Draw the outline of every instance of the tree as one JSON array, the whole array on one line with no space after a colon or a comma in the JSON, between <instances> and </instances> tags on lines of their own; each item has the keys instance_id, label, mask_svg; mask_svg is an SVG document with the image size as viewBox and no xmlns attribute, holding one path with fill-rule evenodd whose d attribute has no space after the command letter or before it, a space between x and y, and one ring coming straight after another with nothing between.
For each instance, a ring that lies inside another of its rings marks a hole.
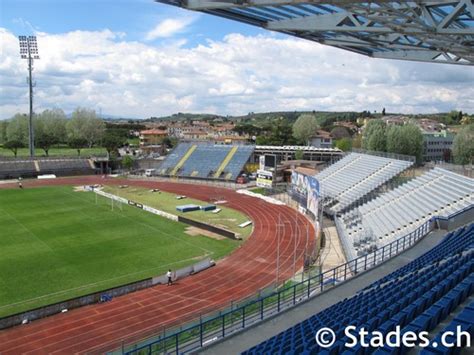
<instances>
[{"instance_id":1,"label":"tree","mask_svg":"<svg viewBox=\"0 0 474 355\"><path fill-rule=\"evenodd\" d=\"M343 151L350 151L352 148L352 143L351 139L347 138L342 138L338 140L337 140L335 144L336 148L337 148Z\"/></svg>"},{"instance_id":2,"label":"tree","mask_svg":"<svg viewBox=\"0 0 474 355\"><path fill-rule=\"evenodd\" d=\"M28 116L21 114L17 114L10 120L6 130L6 135L7 141L13 141L22 142L26 146L29 141L28 136L29 138L29 129Z\"/></svg>"},{"instance_id":3,"label":"tree","mask_svg":"<svg viewBox=\"0 0 474 355\"><path fill-rule=\"evenodd\" d=\"M386 136L385 132L386 130L386 126L385 122L379 119L373 119L368 122L363 132L363 138L362 145L364 149L375 151L380 151L382 152L386 150Z\"/></svg>"},{"instance_id":4,"label":"tree","mask_svg":"<svg viewBox=\"0 0 474 355\"><path fill-rule=\"evenodd\" d=\"M448 119L447 119L449 123L447 124L451 124L459 122L462 118L462 111L452 110L448 115Z\"/></svg>"},{"instance_id":5,"label":"tree","mask_svg":"<svg viewBox=\"0 0 474 355\"><path fill-rule=\"evenodd\" d=\"M421 161L423 149L423 136L418 126L412 124L408 124L403 126L391 126L387 129L386 136L387 134L386 141L387 152L406 155L415 156L419 164Z\"/></svg>"},{"instance_id":6,"label":"tree","mask_svg":"<svg viewBox=\"0 0 474 355\"><path fill-rule=\"evenodd\" d=\"M319 127L318 121L314 115L310 114L301 114L293 125L293 137L305 144L309 144L309 139L314 135Z\"/></svg>"},{"instance_id":7,"label":"tree","mask_svg":"<svg viewBox=\"0 0 474 355\"><path fill-rule=\"evenodd\" d=\"M301 149L297 150L296 149L295 156L295 160L302 160L304 155L304 154L303 150L299 150Z\"/></svg>"},{"instance_id":8,"label":"tree","mask_svg":"<svg viewBox=\"0 0 474 355\"><path fill-rule=\"evenodd\" d=\"M49 156L49 151L52 146L65 141L66 137L66 117L63 111L59 109L55 109L51 110L45 110L39 115L37 117L35 121L35 145L45 151L46 156Z\"/></svg>"},{"instance_id":9,"label":"tree","mask_svg":"<svg viewBox=\"0 0 474 355\"><path fill-rule=\"evenodd\" d=\"M267 137L265 136L258 136L257 138L256 136L256 140L255 144L258 145L269 145L269 142Z\"/></svg>"},{"instance_id":10,"label":"tree","mask_svg":"<svg viewBox=\"0 0 474 355\"><path fill-rule=\"evenodd\" d=\"M134 161L132 157L128 155L125 155L122 159L122 165L125 169L130 170L134 165Z\"/></svg>"},{"instance_id":11,"label":"tree","mask_svg":"<svg viewBox=\"0 0 474 355\"><path fill-rule=\"evenodd\" d=\"M291 145L296 143L293 137L293 133L292 128L288 121L284 119L281 119L273 126L271 134L269 138L269 145Z\"/></svg>"},{"instance_id":12,"label":"tree","mask_svg":"<svg viewBox=\"0 0 474 355\"><path fill-rule=\"evenodd\" d=\"M402 126L403 139L404 145L401 153L406 155L415 156L417 163L421 163L422 159L423 147L423 136L419 127L413 124L409 124Z\"/></svg>"},{"instance_id":13,"label":"tree","mask_svg":"<svg viewBox=\"0 0 474 355\"><path fill-rule=\"evenodd\" d=\"M397 153L401 153L403 141L402 143L402 137L403 133L401 129L403 127L399 126L393 125L389 127L386 129L387 142L386 146L387 152Z\"/></svg>"},{"instance_id":14,"label":"tree","mask_svg":"<svg viewBox=\"0 0 474 355\"><path fill-rule=\"evenodd\" d=\"M453 142L453 146L452 151L455 163L464 165L468 164L472 164L474 159L474 124L470 124L462 128L456 136Z\"/></svg>"},{"instance_id":15,"label":"tree","mask_svg":"<svg viewBox=\"0 0 474 355\"><path fill-rule=\"evenodd\" d=\"M102 143L103 146L107 151L109 155L116 152L119 148L125 144L126 139L123 137L119 135L108 132L106 133L104 137Z\"/></svg>"},{"instance_id":16,"label":"tree","mask_svg":"<svg viewBox=\"0 0 474 355\"><path fill-rule=\"evenodd\" d=\"M382 110L382 116L385 116L386 113L385 106Z\"/></svg>"},{"instance_id":17,"label":"tree","mask_svg":"<svg viewBox=\"0 0 474 355\"><path fill-rule=\"evenodd\" d=\"M14 154L15 157L17 157L17 152L19 148L23 148L25 146L22 141L14 140L10 140L4 143L4 148L11 150Z\"/></svg>"},{"instance_id":18,"label":"tree","mask_svg":"<svg viewBox=\"0 0 474 355\"><path fill-rule=\"evenodd\" d=\"M8 121L4 120L5 121L0 121L0 144L4 144L7 140L7 131Z\"/></svg>"},{"instance_id":19,"label":"tree","mask_svg":"<svg viewBox=\"0 0 474 355\"><path fill-rule=\"evenodd\" d=\"M37 118L37 122L42 124L44 129L54 136L59 143L67 143L67 133L66 129L67 119L65 114L63 110L55 108L51 110L48 109L43 111Z\"/></svg>"},{"instance_id":20,"label":"tree","mask_svg":"<svg viewBox=\"0 0 474 355\"><path fill-rule=\"evenodd\" d=\"M97 117L95 111L83 108L77 108L72 115L72 119L68 122L66 127L67 131L68 139L77 138L82 138L87 140L89 149L95 144L100 143L105 133L105 123Z\"/></svg>"},{"instance_id":21,"label":"tree","mask_svg":"<svg viewBox=\"0 0 474 355\"><path fill-rule=\"evenodd\" d=\"M46 131L45 131L40 134L36 135L35 136L35 146L39 148L44 150L46 156L49 156L49 151L51 147L59 142L56 137L52 134Z\"/></svg>"},{"instance_id":22,"label":"tree","mask_svg":"<svg viewBox=\"0 0 474 355\"><path fill-rule=\"evenodd\" d=\"M292 128L290 124L286 119L280 118L278 121L274 122L272 126L265 127L262 131L266 131L266 135L261 135L256 138L256 145L293 145L297 143L293 136Z\"/></svg>"},{"instance_id":23,"label":"tree","mask_svg":"<svg viewBox=\"0 0 474 355\"><path fill-rule=\"evenodd\" d=\"M68 140L68 146L73 149L76 149L79 157L80 155L80 153L81 149L86 148L88 143L86 139L84 138L79 138L81 137L75 138L73 137Z\"/></svg>"}]
</instances>

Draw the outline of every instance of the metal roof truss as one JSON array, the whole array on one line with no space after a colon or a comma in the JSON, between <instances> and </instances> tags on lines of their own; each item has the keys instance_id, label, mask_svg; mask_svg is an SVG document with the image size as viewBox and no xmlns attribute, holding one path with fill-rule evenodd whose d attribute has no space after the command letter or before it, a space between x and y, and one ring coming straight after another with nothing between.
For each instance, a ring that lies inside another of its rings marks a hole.
<instances>
[{"instance_id":1,"label":"metal roof truss","mask_svg":"<svg viewBox=\"0 0 474 355\"><path fill-rule=\"evenodd\" d=\"M474 65L474 0L442 1L386 1L382 0L372 1L322 0L305 1L300 0L157 0L161 2L223 17L324 44L377 58L394 59L467 65Z\"/></svg>"}]
</instances>

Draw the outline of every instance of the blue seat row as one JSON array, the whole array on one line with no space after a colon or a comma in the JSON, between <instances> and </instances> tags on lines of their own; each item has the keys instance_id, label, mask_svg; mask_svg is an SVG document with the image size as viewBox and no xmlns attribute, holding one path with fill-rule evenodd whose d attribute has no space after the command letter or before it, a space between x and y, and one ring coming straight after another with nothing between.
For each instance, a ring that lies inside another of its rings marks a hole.
<instances>
[{"instance_id":1,"label":"blue seat row","mask_svg":"<svg viewBox=\"0 0 474 355\"><path fill-rule=\"evenodd\" d=\"M422 330L431 331L467 298L474 293L474 224L471 225L448 234L438 245L406 266L379 280L357 294L334 305L254 347L248 350L243 354L278 354L287 353L310 354L373 353L376 349L353 348L348 350L344 345L348 340L343 332L348 324L371 331L377 330L383 334L393 331L398 324L404 332L411 330ZM314 336L319 328L328 327L335 332L337 341L328 349L317 346ZM403 354L406 349L392 349L388 347L377 350L382 353Z\"/></svg>"},{"instance_id":2,"label":"blue seat row","mask_svg":"<svg viewBox=\"0 0 474 355\"><path fill-rule=\"evenodd\" d=\"M444 354L454 354L458 353L459 347L457 349L442 343L442 334L451 331L453 335L447 336L446 339L451 344L455 344L457 340L454 334L457 334L458 329L469 334L471 340L474 336L474 300L466 307L451 321L447 327L446 327L435 336L430 346L424 349L420 353L421 355ZM459 339L461 342L460 346L467 346L467 338L462 335ZM436 342L437 346L432 345Z\"/></svg>"},{"instance_id":3,"label":"blue seat row","mask_svg":"<svg viewBox=\"0 0 474 355\"><path fill-rule=\"evenodd\" d=\"M215 173L227 155L233 147L225 145L198 145L197 148L186 162L179 172L178 176L189 176L205 178L210 177L209 174Z\"/></svg>"},{"instance_id":4,"label":"blue seat row","mask_svg":"<svg viewBox=\"0 0 474 355\"><path fill-rule=\"evenodd\" d=\"M158 170L160 174L164 175L169 174L172 169L176 166L183 156L184 156L191 146L191 144L189 143L180 143L179 145L174 148L171 152L161 164Z\"/></svg>"},{"instance_id":5,"label":"blue seat row","mask_svg":"<svg viewBox=\"0 0 474 355\"><path fill-rule=\"evenodd\" d=\"M193 145L197 146L192 153L177 172L177 175L183 177L209 178L213 178L215 174L231 150L233 146L225 145L204 144L190 143L180 143L166 158L161 164L157 172L162 175L169 175L171 171L175 168ZM234 180L240 175L254 150L254 146L243 145L237 147L237 149L221 174L220 179Z\"/></svg>"},{"instance_id":6,"label":"blue seat row","mask_svg":"<svg viewBox=\"0 0 474 355\"><path fill-rule=\"evenodd\" d=\"M254 150L254 146L239 146L238 150L235 153L231 160L226 167L223 173L223 178L230 174L230 178L235 180L239 175L243 169L244 166L249 159Z\"/></svg>"},{"instance_id":7,"label":"blue seat row","mask_svg":"<svg viewBox=\"0 0 474 355\"><path fill-rule=\"evenodd\" d=\"M409 271L414 271L427 265L432 264L436 261L444 259L447 255L455 253L468 247L474 247L474 241L470 238L470 234L474 231L474 225L470 225L454 232L447 234L442 243L438 245L415 260L386 276L368 287L368 288L387 282L388 280L395 279Z\"/></svg>"}]
</instances>

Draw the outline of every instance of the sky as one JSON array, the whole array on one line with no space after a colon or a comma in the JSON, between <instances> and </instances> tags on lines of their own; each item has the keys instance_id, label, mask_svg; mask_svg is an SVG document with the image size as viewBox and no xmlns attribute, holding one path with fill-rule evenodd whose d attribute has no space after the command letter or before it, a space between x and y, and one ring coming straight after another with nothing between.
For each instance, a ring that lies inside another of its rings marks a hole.
<instances>
[{"instance_id":1,"label":"sky","mask_svg":"<svg viewBox=\"0 0 474 355\"><path fill-rule=\"evenodd\" d=\"M145 118L183 112L241 115L251 112L309 110L326 111L380 111L385 107L387 112L408 113L427 113L446 112L455 109L474 114L474 71L472 67L375 59L216 17L157 3L152 0L0 0L0 119L6 119L19 112L28 113L27 62L19 57L18 35L37 35L40 59L34 62L35 97L34 106L35 113L50 108L61 108L68 114L78 107L93 108L100 114L128 118Z\"/></svg>"}]
</instances>

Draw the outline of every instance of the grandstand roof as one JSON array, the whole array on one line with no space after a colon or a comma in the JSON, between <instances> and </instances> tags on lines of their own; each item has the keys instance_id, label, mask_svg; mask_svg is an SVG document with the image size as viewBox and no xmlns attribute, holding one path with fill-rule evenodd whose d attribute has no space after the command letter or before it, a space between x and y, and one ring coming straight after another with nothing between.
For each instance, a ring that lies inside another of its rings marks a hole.
<instances>
[{"instance_id":1,"label":"grandstand roof","mask_svg":"<svg viewBox=\"0 0 474 355\"><path fill-rule=\"evenodd\" d=\"M312 146L278 146L262 145L258 145L254 147L256 148L255 149L260 151L264 150L281 151L292 151L301 150L305 152L327 152L342 153L342 150L341 150L337 148L320 148Z\"/></svg>"},{"instance_id":2,"label":"grandstand roof","mask_svg":"<svg viewBox=\"0 0 474 355\"><path fill-rule=\"evenodd\" d=\"M414 1L394 1L380 0L368 1L326 0L224 0L217 1L202 0L155 0L159 2L169 4L218 16L343 49L376 58L394 59L456 64L474 65L474 5L471 0L443 1L420 0Z\"/></svg>"}]
</instances>

